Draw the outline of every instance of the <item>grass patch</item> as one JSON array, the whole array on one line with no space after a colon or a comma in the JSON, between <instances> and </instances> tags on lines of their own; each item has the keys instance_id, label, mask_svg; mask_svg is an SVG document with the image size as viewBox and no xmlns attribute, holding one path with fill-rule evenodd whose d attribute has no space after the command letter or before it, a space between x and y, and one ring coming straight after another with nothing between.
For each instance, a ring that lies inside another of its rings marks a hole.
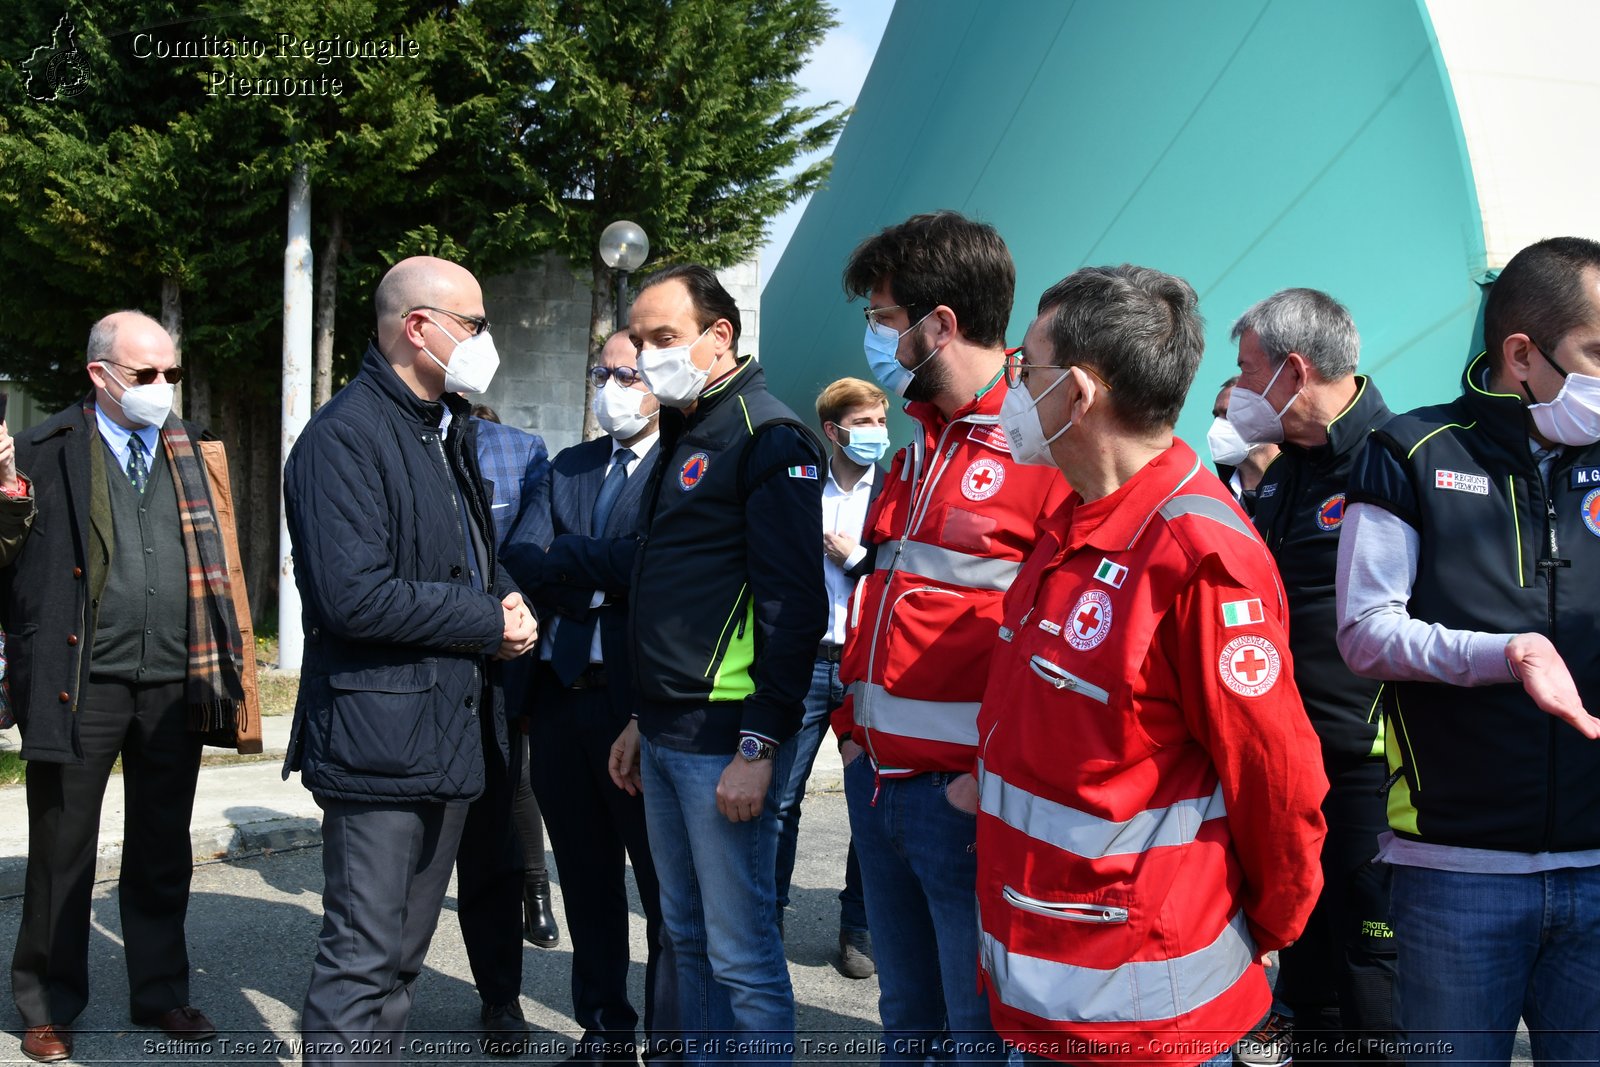
<instances>
[{"instance_id":1,"label":"grass patch","mask_svg":"<svg viewBox=\"0 0 1600 1067\"><path fill-rule=\"evenodd\" d=\"M299 686L299 677L262 666L257 673L262 716L276 716L289 715L293 713Z\"/></svg>"},{"instance_id":2,"label":"grass patch","mask_svg":"<svg viewBox=\"0 0 1600 1067\"><path fill-rule=\"evenodd\" d=\"M0 751L0 785L10 785L21 784L25 778L26 763L16 751Z\"/></svg>"}]
</instances>

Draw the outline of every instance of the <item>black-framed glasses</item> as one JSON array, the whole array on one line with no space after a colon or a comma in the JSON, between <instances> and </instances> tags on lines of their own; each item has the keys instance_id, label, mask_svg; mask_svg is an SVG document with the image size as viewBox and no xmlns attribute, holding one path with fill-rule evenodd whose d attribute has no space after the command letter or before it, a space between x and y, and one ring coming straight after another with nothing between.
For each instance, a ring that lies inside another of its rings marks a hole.
<instances>
[{"instance_id":1,"label":"black-framed glasses","mask_svg":"<svg viewBox=\"0 0 1600 1067\"><path fill-rule=\"evenodd\" d=\"M167 383L175 385L180 383L183 377L183 368L176 364L164 370L160 370L150 367L136 368L107 359L103 359L96 361L114 366L133 372L133 382L138 385L150 385L155 383L159 376Z\"/></svg>"},{"instance_id":2,"label":"black-framed glasses","mask_svg":"<svg viewBox=\"0 0 1600 1067\"><path fill-rule=\"evenodd\" d=\"M451 316L470 328L474 336L489 332L490 328L490 322L487 317L469 315L441 307L425 305L418 305L407 309L402 314L402 318L418 310L436 311Z\"/></svg>"},{"instance_id":3,"label":"black-framed glasses","mask_svg":"<svg viewBox=\"0 0 1600 1067\"><path fill-rule=\"evenodd\" d=\"M612 368L601 365L589 367L587 374L596 389L603 388L609 378L614 378L620 386L626 388L644 380L637 368L626 366L620 366Z\"/></svg>"}]
</instances>

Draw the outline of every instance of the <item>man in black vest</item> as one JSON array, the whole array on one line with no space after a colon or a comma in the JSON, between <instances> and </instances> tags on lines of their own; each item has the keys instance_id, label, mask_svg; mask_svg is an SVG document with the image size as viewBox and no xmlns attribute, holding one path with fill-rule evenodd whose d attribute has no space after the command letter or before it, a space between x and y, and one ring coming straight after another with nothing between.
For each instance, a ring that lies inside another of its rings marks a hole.
<instances>
[{"instance_id":1,"label":"man in black vest","mask_svg":"<svg viewBox=\"0 0 1600 1067\"><path fill-rule=\"evenodd\" d=\"M627 625L629 573L618 573L607 583L566 583L544 569L545 551L554 541L566 544L633 535L639 530L640 510L659 457L659 405L637 373L637 352L625 331L607 340L589 376L595 385L593 408L605 436L563 449L550 466L539 507L527 510L507 541L506 566L533 601L544 621L529 729L531 783L540 800L561 876L563 904L572 941L572 1014L584 1032L572 1064L633 1064L638 1013L628 999L629 909L625 871L630 861L648 929L643 1021L648 1038L656 1039L670 1026L670 1005L662 1012L657 991L671 988L662 975L660 896L647 833L643 798L613 783L608 769L611 745L630 723L634 707Z\"/></svg>"},{"instance_id":2,"label":"man in black vest","mask_svg":"<svg viewBox=\"0 0 1600 1067\"><path fill-rule=\"evenodd\" d=\"M1600 758L1600 722L1584 709L1600 707L1600 598L1600 242L1559 237L1530 246L1512 258L1491 288L1485 308L1485 350L1468 364L1459 399L1398 416L1372 435L1352 474L1338 558L1339 648L1354 672L1387 681L1381 693L1389 770L1388 823L1377 858L1390 865L1404 1059L1410 1062L1509 1062L1520 1014L1530 1028L1535 1062L1595 1062L1600 1053Z\"/></svg>"},{"instance_id":3,"label":"man in black vest","mask_svg":"<svg viewBox=\"0 0 1600 1067\"><path fill-rule=\"evenodd\" d=\"M1356 373L1361 339L1347 308L1324 292L1296 287L1281 291L1251 307L1233 326L1240 371L1229 398L1229 422L1249 446L1282 447L1256 487L1253 521L1277 561L1289 602L1291 647L1295 680L1319 740L1330 790L1322 806L1329 830L1322 849L1323 891L1301 938L1282 951L1275 999L1293 1017L1293 1058L1309 1062L1377 1056L1395 1044L1393 1005L1394 945L1389 925L1387 868L1371 862L1386 824L1381 790L1386 774L1376 703L1379 684L1356 677L1339 657L1336 642L1335 572L1340 529L1351 466L1370 432L1391 416L1372 380Z\"/></svg>"},{"instance_id":4,"label":"man in black vest","mask_svg":"<svg viewBox=\"0 0 1600 1067\"><path fill-rule=\"evenodd\" d=\"M196 457L216 445L201 428L171 415L174 387L182 375L173 341L161 324L135 310L101 318L89 334L86 358L94 392L18 439L15 469L32 481L38 515L14 562L0 574L0 622L7 635L11 691L27 761L28 864L23 911L12 968L13 994L26 1031L21 1052L37 1061L71 1057L71 1023L87 1004L90 909L102 799L114 763L120 756L127 807L119 891L133 1020L184 1038L200 1040L215 1033L211 1020L189 1004L185 921L192 867L189 826L202 748L223 709L231 728L242 693L242 642L225 575L223 486L210 484Z\"/></svg>"},{"instance_id":5,"label":"man in black vest","mask_svg":"<svg viewBox=\"0 0 1600 1067\"><path fill-rule=\"evenodd\" d=\"M621 782L642 783L651 845L660 882L664 926L676 958L678 1026L697 1042L685 1062L747 1053L787 1064L792 1053L794 1005L776 914L774 879L778 790L788 768L773 765L780 744L797 730L828 612L819 552L821 447L802 421L768 393L757 361L736 356L741 318L736 303L708 268L692 265L668 268L646 280L631 311L629 328L646 382L663 406L661 460L645 504L647 533L635 553L628 638L635 657L636 721L612 753L612 773ZM752 1045L722 1048L731 1033Z\"/></svg>"}]
</instances>

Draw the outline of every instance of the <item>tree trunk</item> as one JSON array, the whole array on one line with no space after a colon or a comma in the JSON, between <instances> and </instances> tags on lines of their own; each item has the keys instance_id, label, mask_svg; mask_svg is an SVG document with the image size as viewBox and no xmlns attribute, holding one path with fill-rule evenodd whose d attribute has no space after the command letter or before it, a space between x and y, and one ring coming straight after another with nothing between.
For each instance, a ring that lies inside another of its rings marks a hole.
<instances>
[{"instance_id":1,"label":"tree trunk","mask_svg":"<svg viewBox=\"0 0 1600 1067\"><path fill-rule=\"evenodd\" d=\"M236 523L242 560L248 587L251 613L258 631L276 631L275 613L277 598L279 419L277 404L235 389L217 397L218 413L215 430L227 449L236 510Z\"/></svg>"},{"instance_id":2,"label":"tree trunk","mask_svg":"<svg viewBox=\"0 0 1600 1067\"><path fill-rule=\"evenodd\" d=\"M598 365L601 349L615 330L616 308L613 273L596 255L592 262L591 301L591 326L589 350L586 368ZM593 411L594 386L592 381L585 372L583 439L590 440L601 436L602 432Z\"/></svg>"},{"instance_id":3,"label":"tree trunk","mask_svg":"<svg viewBox=\"0 0 1600 1067\"><path fill-rule=\"evenodd\" d=\"M178 362L183 364L183 315L181 283L177 277L166 276L161 279L160 322L172 339ZM175 390L174 409L182 417L188 417L205 425L207 412L198 402L200 390L193 386L187 391L181 385ZM186 391L191 404L187 411L184 405Z\"/></svg>"},{"instance_id":4,"label":"tree trunk","mask_svg":"<svg viewBox=\"0 0 1600 1067\"><path fill-rule=\"evenodd\" d=\"M318 287L314 345L314 369L312 411L318 409L331 398L334 348L339 253L343 238L342 208L334 208L330 215L328 236L318 266Z\"/></svg>"}]
</instances>

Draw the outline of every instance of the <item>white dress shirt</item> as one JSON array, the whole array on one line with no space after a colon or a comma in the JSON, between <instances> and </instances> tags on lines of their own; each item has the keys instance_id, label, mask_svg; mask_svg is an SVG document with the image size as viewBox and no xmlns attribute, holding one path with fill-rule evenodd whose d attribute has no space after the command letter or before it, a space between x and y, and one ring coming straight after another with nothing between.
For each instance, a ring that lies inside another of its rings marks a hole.
<instances>
[{"instance_id":1,"label":"white dress shirt","mask_svg":"<svg viewBox=\"0 0 1600 1067\"><path fill-rule=\"evenodd\" d=\"M858 545L842 565L835 563L824 554L825 580L830 602L830 620L826 643L842 646L846 637L849 601L855 584L845 573L846 568L857 566L868 552L860 543L877 471L876 465L869 465L849 490L843 489L835 479L833 464L828 462L828 477L823 486L822 503L824 532L844 534L857 540Z\"/></svg>"}]
</instances>

